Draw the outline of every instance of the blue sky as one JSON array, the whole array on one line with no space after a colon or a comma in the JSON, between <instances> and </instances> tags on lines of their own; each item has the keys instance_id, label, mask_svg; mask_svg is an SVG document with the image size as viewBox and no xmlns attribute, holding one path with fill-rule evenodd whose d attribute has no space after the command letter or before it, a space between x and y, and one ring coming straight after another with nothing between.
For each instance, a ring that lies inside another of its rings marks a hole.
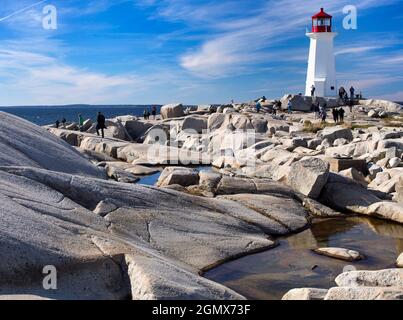
<instances>
[{"instance_id":1,"label":"blue sky","mask_svg":"<svg viewBox=\"0 0 403 320\"><path fill-rule=\"evenodd\" d=\"M353 85L366 96L403 101L403 0L322 1L280 0L227 0L217 1L185 0L58 0L46 1L14 15L17 11L36 4L39 0L0 0L0 17L10 17L0 20L0 105L70 104L75 103L108 104L142 104L180 102L190 104L223 103L231 100L248 101L260 96L279 98L284 94L304 92L309 42L305 32L311 18L321 7L334 16L334 26L339 33L335 43L337 61L338 83L345 86ZM58 30L46 30L42 28L43 8L48 3L58 8ZM345 5L356 5L358 12L358 30L343 30L342 21L345 16L342 11Z\"/></svg>"}]
</instances>

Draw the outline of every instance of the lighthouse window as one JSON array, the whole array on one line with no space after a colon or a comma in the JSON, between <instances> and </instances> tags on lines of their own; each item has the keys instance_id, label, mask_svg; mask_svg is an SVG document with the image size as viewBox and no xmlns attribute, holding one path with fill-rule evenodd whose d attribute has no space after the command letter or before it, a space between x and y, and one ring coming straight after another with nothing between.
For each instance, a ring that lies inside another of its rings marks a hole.
<instances>
[{"instance_id":1,"label":"lighthouse window","mask_svg":"<svg viewBox=\"0 0 403 320\"><path fill-rule=\"evenodd\" d=\"M318 26L324 26L325 25L324 20L320 19L319 21L318 19Z\"/></svg>"},{"instance_id":2,"label":"lighthouse window","mask_svg":"<svg viewBox=\"0 0 403 320\"><path fill-rule=\"evenodd\" d=\"M313 26L316 27L318 26L318 20L314 19L316 20L313 20Z\"/></svg>"}]
</instances>

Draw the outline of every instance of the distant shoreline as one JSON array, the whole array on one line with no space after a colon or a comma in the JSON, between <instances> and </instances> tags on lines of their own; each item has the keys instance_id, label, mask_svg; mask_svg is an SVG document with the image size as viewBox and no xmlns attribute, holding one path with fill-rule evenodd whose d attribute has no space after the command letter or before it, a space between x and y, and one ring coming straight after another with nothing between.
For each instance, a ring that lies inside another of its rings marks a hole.
<instances>
[{"instance_id":1,"label":"distant shoreline","mask_svg":"<svg viewBox=\"0 0 403 320\"><path fill-rule=\"evenodd\" d=\"M102 105L92 104L68 104L66 105L27 105L5 106L0 106L0 108L56 108L76 108L80 107L81 108L86 107L109 108L144 108L152 106L161 107L165 104L112 104L110 105L106 104ZM195 104L183 104L184 107L196 107L199 105ZM393 101L393 102L398 104L403 105L403 101ZM215 104L212 103L208 105L218 105L220 104Z\"/></svg>"},{"instance_id":2,"label":"distant shoreline","mask_svg":"<svg viewBox=\"0 0 403 320\"><path fill-rule=\"evenodd\" d=\"M132 107L139 108L152 106L156 106L159 107L163 105L159 104L137 104L139 105L133 104L111 105L81 104L69 104L67 105L32 105L10 106L0 106L0 108L66 108L89 107L110 108L128 108Z\"/></svg>"}]
</instances>

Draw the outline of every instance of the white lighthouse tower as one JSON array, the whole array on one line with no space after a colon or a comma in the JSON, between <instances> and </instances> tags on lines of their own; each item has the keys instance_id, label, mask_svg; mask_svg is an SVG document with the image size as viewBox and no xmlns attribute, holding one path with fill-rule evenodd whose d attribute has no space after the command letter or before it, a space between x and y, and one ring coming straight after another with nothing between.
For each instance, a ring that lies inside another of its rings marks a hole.
<instances>
[{"instance_id":1,"label":"white lighthouse tower","mask_svg":"<svg viewBox=\"0 0 403 320\"><path fill-rule=\"evenodd\" d=\"M333 97L337 95L336 80L336 73L334 47L333 42L338 33L332 32L332 16L324 12L322 7L320 12L312 17L312 32L305 34L311 39L308 66L306 86L306 95L311 97L312 86L315 86L315 95L321 97Z\"/></svg>"}]
</instances>

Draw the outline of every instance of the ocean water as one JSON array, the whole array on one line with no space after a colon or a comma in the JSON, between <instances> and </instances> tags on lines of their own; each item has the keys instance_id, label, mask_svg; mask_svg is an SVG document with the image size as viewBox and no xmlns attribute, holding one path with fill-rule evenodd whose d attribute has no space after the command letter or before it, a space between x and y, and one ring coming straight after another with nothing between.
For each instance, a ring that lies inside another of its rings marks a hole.
<instances>
[{"instance_id":1,"label":"ocean water","mask_svg":"<svg viewBox=\"0 0 403 320\"><path fill-rule=\"evenodd\" d=\"M72 106L40 106L18 107L0 107L0 110L20 117L41 126L55 123L58 118L60 122L63 118L66 118L67 122L77 122L79 113L83 115L84 119L90 119L95 120L98 112L100 111L108 118L112 118L118 116L129 115L138 116L142 116L145 108L147 108L151 111L151 106L138 105L116 106L105 106L83 105L74 105ZM156 106L159 113L161 106Z\"/></svg>"}]
</instances>

